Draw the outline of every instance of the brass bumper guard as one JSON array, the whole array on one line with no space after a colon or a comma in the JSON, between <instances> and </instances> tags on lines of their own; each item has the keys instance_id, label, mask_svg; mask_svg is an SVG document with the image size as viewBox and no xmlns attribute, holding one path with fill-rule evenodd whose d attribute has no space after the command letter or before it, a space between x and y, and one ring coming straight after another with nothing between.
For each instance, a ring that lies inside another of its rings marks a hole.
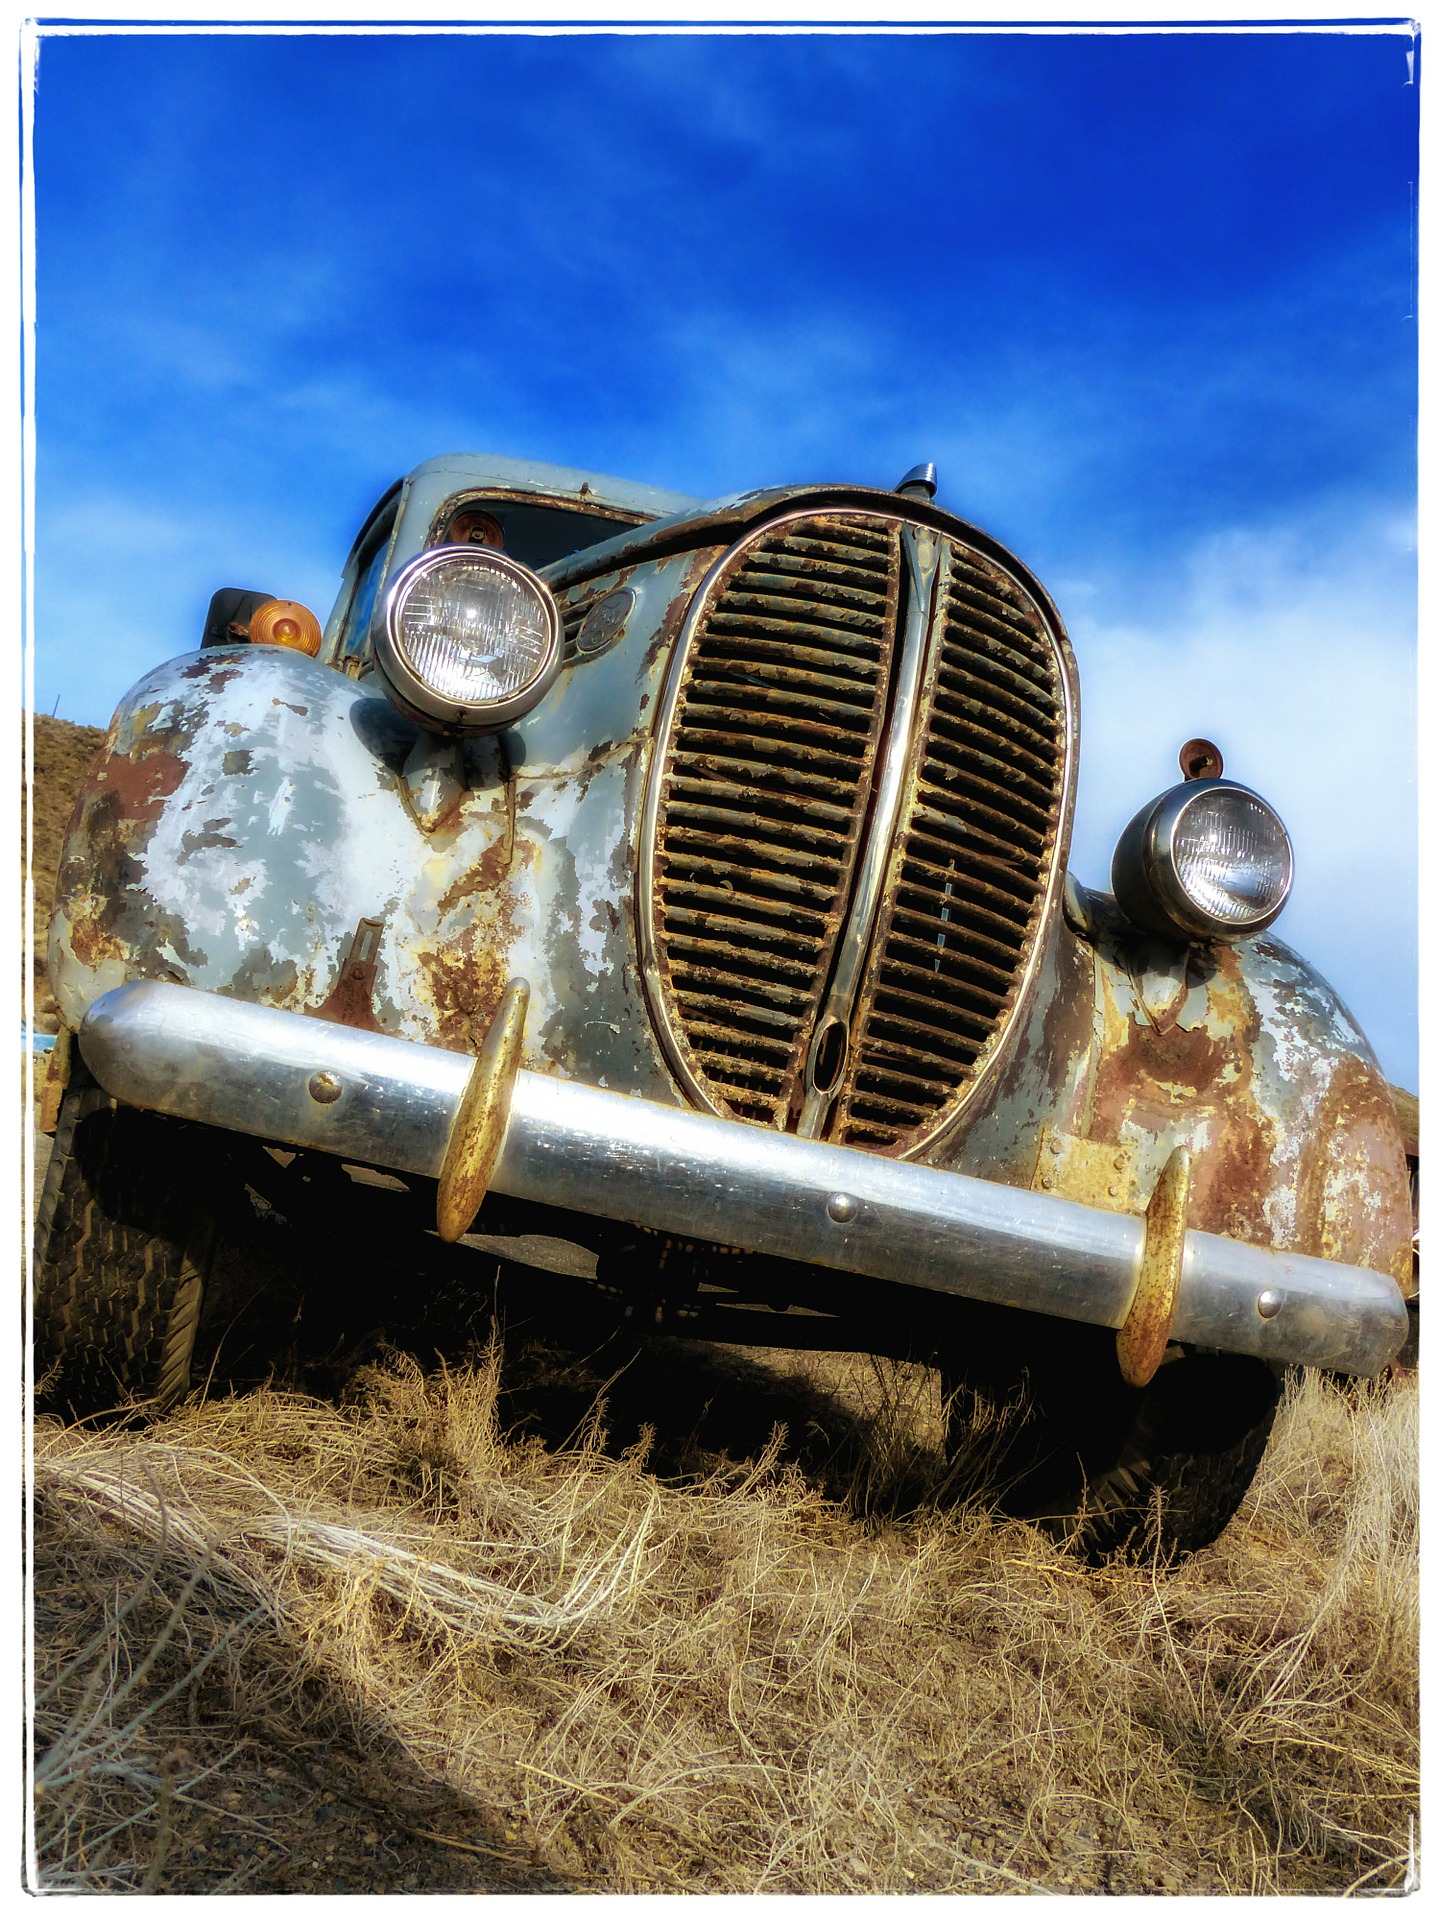
<instances>
[{"instance_id":1,"label":"brass bumper guard","mask_svg":"<svg viewBox=\"0 0 1440 1920\"><path fill-rule=\"evenodd\" d=\"M519 1064L530 989L526 980L516 978L508 984L483 1042L455 1114L439 1178L437 1198L437 1228L442 1241L455 1242L469 1230L486 1195L504 1140Z\"/></svg>"},{"instance_id":2,"label":"brass bumper guard","mask_svg":"<svg viewBox=\"0 0 1440 1920\"><path fill-rule=\"evenodd\" d=\"M1168 1343L1179 1295L1186 1236L1186 1222L1191 1182L1190 1149L1180 1145L1173 1150L1159 1175L1146 1210L1144 1243L1137 1286L1124 1323L1117 1333L1117 1358L1126 1383L1137 1388L1147 1385L1157 1371Z\"/></svg>"}]
</instances>

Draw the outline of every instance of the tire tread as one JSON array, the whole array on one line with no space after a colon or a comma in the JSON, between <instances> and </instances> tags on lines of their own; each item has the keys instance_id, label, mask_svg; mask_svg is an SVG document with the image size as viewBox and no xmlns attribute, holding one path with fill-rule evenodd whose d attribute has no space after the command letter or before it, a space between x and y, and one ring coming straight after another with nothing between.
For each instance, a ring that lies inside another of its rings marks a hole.
<instances>
[{"instance_id":1,"label":"tire tread","mask_svg":"<svg viewBox=\"0 0 1440 1920\"><path fill-rule=\"evenodd\" d=\"M184 1396L188 1383L213 1237L206 1211L198 1202L203 1178L192 1129L120 1106L80 1074L62 1104L37 1218L34 1271L35 1392L40 1409L80 1417L123 1408L162 1412Z\"/></svg>"}]
</instances>

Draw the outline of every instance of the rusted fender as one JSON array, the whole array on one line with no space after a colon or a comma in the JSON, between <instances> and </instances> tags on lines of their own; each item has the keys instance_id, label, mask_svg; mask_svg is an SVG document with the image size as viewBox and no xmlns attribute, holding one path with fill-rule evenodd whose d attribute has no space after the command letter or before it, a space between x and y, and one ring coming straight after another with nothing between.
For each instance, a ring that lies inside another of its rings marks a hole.
<instances>
[{"instance_id":1,"label":"rusted fender","mask_svg":"<svg viewBox=\"0 0 1440 1920\"><path fill-rule=\"evenodd\" d=\"M512 977L529 979L533 989L524 1064L660 1100L677 1100L640 1009L630 912L632 833L646 732L630 680L627 732L537 760L517 734L443 749L406 723L375 688L290 651L238 646L177 659L149 673L123 702L78 804L62 864L49 955L61 1016L75 1029L97 995L129 979L162 979L469 1052L480 1042ZM610 706L624 718L628 701L611 687ZM604 677L592 667L592 703Z\"/></svg>"},{"instance_id":2,"label":"rusted fender","mask_svg":"<svg viewBox=\"0 0 1440 1920\"><path fill-rule=\"evenodd\" d=\"M1404 1144L1383 1074L1365 1037L1343 1003L1318 973L1271 932L1234 945L1179 948L1130 936L1109 920L1096 943L1097 1059L1088 1099L1090 1136L1131 1146L1144 1180L1176 1144L1189 1146L1194 1161L1189 1224L1217 1234L1384 1271L1404 1284L1410 1267L1410 1200Z\"/></svg>"},{"instance_id":3,"label":"rusted fender","mask_svg":"<svg viewBox=\"0 0 1440 1920\"><path fill-rule=\"evenodd\" d=\"M1386 1081L1357 1022L1316 970L1270 932L1232 946L1171 944L1130 929L1110 898L1072 886L1065 918L1056 917L1038 973L1036 993L999 1071L927 1159L1132 1214L1143 1213L1162 1170L1178 1147L1189 1149L1192 1173L1186 1220L1190 1227L1259 1245L1370 1267L1409 1285L1413 1226L1404 1137Z\"/></svg>"}]
</instances>

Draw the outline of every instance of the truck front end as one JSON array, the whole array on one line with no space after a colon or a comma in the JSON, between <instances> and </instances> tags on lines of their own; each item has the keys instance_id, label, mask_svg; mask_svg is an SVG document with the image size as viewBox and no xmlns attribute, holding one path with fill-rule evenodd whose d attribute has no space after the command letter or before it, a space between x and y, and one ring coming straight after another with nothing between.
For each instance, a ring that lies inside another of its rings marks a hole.
<instances>
[{"instance_id":1,"label":"truck front end","mask_svg":"<svg viewBox=\"0 0 1440 1920\"><path fill-rule=\"evenodd\" d=\"M383 499L360 533L324 637L260 594L126 697L78 807L52 921L51 974L79 1076L112 1105L434 1184L434 1231L456 1240L517 1209L562 1215L622 1291L631 1282L675 1324L713 1332L720 1303L798 1303L833 1322L835 1344L886 1347L898 1304L944 1302L954 1376L1005 1383L1083 1339L1085 1393L1131 1413L1190 1362L1228 1355L1254 1431L1284 1364L1379 1372L1404 1339L1412 1225L1404 1144L1374 1056L1336 995L1268 930L1289 889L1289 839L1263 800L1199 754L1182 784L1141 811L1116 856L1116 898L1088 893L1066 874L1080 711L1075 663L1056 608L1013 554L937 505L923 469L893 491L816 485L699 503L577 472L458 456L427 463ZM41 1345L63 1381L69 1332ZM127 1359L112 1386L152 1393Z\"/></svg>"}]
</instances>

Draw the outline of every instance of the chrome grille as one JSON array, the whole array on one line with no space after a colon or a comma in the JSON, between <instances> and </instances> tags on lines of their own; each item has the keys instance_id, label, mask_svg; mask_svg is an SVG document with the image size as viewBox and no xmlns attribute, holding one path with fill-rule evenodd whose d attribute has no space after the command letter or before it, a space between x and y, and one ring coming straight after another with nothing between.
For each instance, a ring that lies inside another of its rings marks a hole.
<instances>
[{"instance_id":1,"label":"chrome grille","mask_svg":"<svg viewBox=\"0 0 1440 1920\"><path fill-rule=\"evenodd\" d=\"M915 769L900 806L881 905L850 1017L848 1047L819 1133L890 1154L911 1151L948 1118L980 1074L1012 1015L1040 927L1067 790L1067 701L1060 651L1025 591L986 558L946 540L919 712L908 743L892 739L891 696L909 581L896 518L850 511L781 522L738 549L710 588L684 658L660 768L653 843L653 948L671 1052L697 1094L731 1116L786 1129L799 1123L811 1050L841 941L864 942L868 929L848 922L882 756L906 750ZM818 1052L827 1061L833 1024L827 1017ZM817 1131L813 1096L803 1130Z\"/></svg>"},{"instance_id":2,"label":"chrome grille","mask_svg":"<svg viewBox=\"0 0 1440 1920\"><path fill-rule=\"evenodd\" d=\"M788 1118L847 898L879 741L894 634L899 567L896 528L857 517L825 516L791 522L748 548L722 581L689 652L665 762L655 854L655 903L659 968L694 1070L717 1105L741 1117L783 1126Z\"/></svg>"},{"instance_id":3,"label":"chrome grille","mask_svg":"<svg viewBox=\"0 0 1440 1920\"><path fill-rule=\"evenodd\" d=\"M930 1131L957 1103L1007 1021L1036 934L1057 835L1064 790L1064 700L1056 652L1033 609L1010 582L977 558L952 549L914 788L897 844L873 961L853 1024L854 1042L829 1131L845 1143L902 1152Z\"/></svg>"}]
</instances>

